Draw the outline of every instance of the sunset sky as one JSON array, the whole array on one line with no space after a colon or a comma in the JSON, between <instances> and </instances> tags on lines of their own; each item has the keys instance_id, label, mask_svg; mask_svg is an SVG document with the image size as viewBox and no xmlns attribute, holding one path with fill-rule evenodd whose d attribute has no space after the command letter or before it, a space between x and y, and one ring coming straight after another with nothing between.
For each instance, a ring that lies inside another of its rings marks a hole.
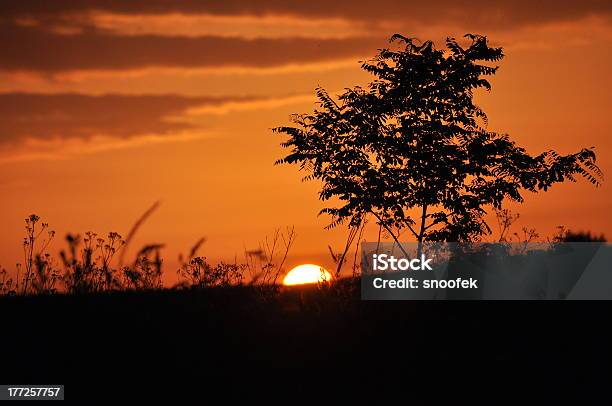
<instances>
[{"instance_id":1,"label":"sunset sky","mask_svg":"<svg viewBox=\"0 0 612 406\"><path fill-rule=\"evenodd\" d=\"M367 83L369 76L360 69L359 61L373 56L394 32L443 45L444 37L475 33L487 35L493 45L504 47L506 55L488 93L478 93L478 102L489 115L489 128L506 133L534 154L552 148L566 154L593 145L607 180L612 175L612 81L609 75L612 59L612 1L474 1L465 6L455 1L301 1L146 1L4 1L0 7L0 265L12 270L22 256L23 219L34 212L58 232L51 253L63 248L65 233L92 231L103 234L114 230L125 236L135 220L155 201L161 200L161 207L140 229L132 249L144 243L165 243L166 272L173 274L178 252L186 252L202 236L208 238L200 253L214 260L232 260L280 227L294 225L298 236L288 266L306 262L330 266L328 244L340 250L346 229L323 230L329 219L316 216L321 207L315 183L302 183L296 168L272 165L284 152L279 145L283 137L271 134L271 128L289 123L289 115L314 109L314 87L321 85L334 95L346 87ZM542 237L551 236L558 225L612 235L612 194L608 180L598 189L581 180L553 187L550 192L526 196L526 203L510 208L521 213L520 226L536 227Z\"/></svg>"}]
</instances>

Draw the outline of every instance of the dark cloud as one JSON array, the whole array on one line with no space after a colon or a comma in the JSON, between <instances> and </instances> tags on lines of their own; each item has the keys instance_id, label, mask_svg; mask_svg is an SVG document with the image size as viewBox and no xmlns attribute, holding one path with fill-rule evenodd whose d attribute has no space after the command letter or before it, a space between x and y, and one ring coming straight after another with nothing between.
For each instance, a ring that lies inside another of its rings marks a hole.
<instances>
[{"instance_id":1,"label":"dark cloud","mask_svg":"<svg viewBox=\"0 0 612 406\"><path fill-rule=\"evenodd\" d=\"M16 0L2 3L2 14L13 16L56 16L69 13L80 13L95 10L119 13L137 14L146 13L161 14L173 12L178 13L201 13L225 15L292 15L321 18L328 17L338 17L363 21L402 20L420 21L426 23L456 21L490 26L494 24L510 27L515 25L580 18L592 14L611 14L612 4L609 0L543 0L539 1L527 0L479 0L468 2L459 2L455 0L410 1L400 0L382 0L374 2L363 0L311 0L307 1L267 0L252 1L248 0L183 0L179 1L157 0L126 1L120 0Z\"/></svg>"},{"instance_id":2,"label":"dark cloud","mask_svg":"<svg viewBox=\"0 0 612 406\"><path fill-rule=\"evenodd\" d=\"M221 67L225 66L268 67L304 62L322 61L360 55L365 51L369 52L385 41L368 38L334 39L321 40L302 38L272 39L252 39L205 37L196 38L148 35L127 36L115 35L95 30L86 30L80 34L68 35L51 32L42 27L26 27L4 22L0 27L0 42L3 46L0 69L7 70L27 70L47 72L55 72L71 70L107 69L114 70L159 66L170 67Z\"/></svg>"},{"instance_id":3,"label":"dark cloud","mask_svg":"<svg viewBox=\"0 0 612 406\"><path fill-rule=\"evenodd\" d=\"M193 38L176 36L140 35L123 35L96 29L88 17L90 11L103 11L126 14L203 13L225 15L291 15L312 18L338 17L369 22L384 30L384 21L393 20L409 28L417 24L456 24L465 28L466 32L487 32L495 30L509 30L521 25L577 19L590 15L611 16L612 0L561 1L547 0L539 1L481 0L463 4L454 0L415 2L382 0L374 3L369 1L339 0L282 1L274 0L251 1L243 0L201 1L190 0L176 1L157 0L135 1L111 0L24 0L2 2L0 7L0 42L3 46L0 61L0 70L26 70L51 73L61 71L103 69L117 70L148 67L222 67L226 66L267 67L298 63L313 62L368 55L384 44L383 38L371 38L366 31L363 38L329 39L298 38L264 39L224 38L212 36ZM76 29L78 33L64 36L58 28ZM31 23L24 23L24 18L29 18Z\"/></svg>"},{"instance_id":4,"label":"dark cloud","mask_svg":"<svg viewBox=\"0 0 612 406\"><path fill-rule=\"evenodd\" d=\"M145 134L166 134L188 128L189 124L176 119L168 120L181 114L188 108L205 105L217 105L225 102L245 99L230 99L197 97L192 98L173 95L106 95L96 96L77 94L59 94L5 93L0 95L0 144L9 145L18 143L26 138L40 139L61 138L79 138L86 139L96 135L104 135L119 138L125 138Z\"/></svg>"}]
</instances>

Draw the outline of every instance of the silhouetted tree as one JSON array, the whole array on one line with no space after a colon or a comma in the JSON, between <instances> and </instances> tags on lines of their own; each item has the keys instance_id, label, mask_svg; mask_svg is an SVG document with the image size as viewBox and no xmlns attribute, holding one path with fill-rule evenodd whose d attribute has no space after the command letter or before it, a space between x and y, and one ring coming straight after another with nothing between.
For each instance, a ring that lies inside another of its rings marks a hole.
<instances>
[{"instance_id":1,"label":"silhouetted tree","mask_svg":"<svg viewBox=\"0 0 612 406\"><path fill-rule=\"evenodd\" d=\"M576 231L568 230L563 227L559 227L559 230L557 235L553 237L553 242L561 243L566 242L594 242L603 243L608 242L604 234L597 234L590 231Z\"/></svg>"},{"instance_id":2,"label":"silhouetted tree","mask_svg":"<svg viewBox=\"0 0 612 406\"><path fill-rule=\"evenodd\" d=\"M500 208L505 199L523 202L521 191L547 190L552 184L566 180L575 181L575 175L581 175L596 186L603 175L595 163L593 148L563 156L551 150L532 157L506 135L486 130L487 116L473 101L474 89L491 89L487 77L496 73L498 67L486 65L503 59L502 49L488 46L487 37L467 34L470 45L464 48L453 38L447 38L446 49L437 50L430 40L419 45L412 39L396 34L389 40L401 45L395 49L381 49L373 60L363 63L362 68L375 76L374 80L365 88L358 86L347 90L335 100L322 88L316 89L320 107L311 114L294 115L294 127L277 127L274 131L288 135L289 139L281 145L291 152L275 163L297 164L307 175L304 179L322 180L321 199L339 201L341 205L325 207L321 212L332 216L331 228L344 222L353 228L371 213L397 242L397 231L408 228L419 244L426 240L469 241L491 232L484 219L487 207Z\"/></svg>"}]
</instances>

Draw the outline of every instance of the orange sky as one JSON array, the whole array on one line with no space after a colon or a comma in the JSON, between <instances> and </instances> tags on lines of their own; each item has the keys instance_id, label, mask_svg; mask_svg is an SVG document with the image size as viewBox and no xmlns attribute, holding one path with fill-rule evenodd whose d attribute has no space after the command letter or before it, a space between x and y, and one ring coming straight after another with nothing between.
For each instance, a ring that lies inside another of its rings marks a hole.
<instances>
[{"instance_id":1,"label":"orange sky","mask_svg":"<svg viewBox=\"0 0 612 406\"><path fill-rule=\"evenodd\" d=\"M166 272L173 275L178 252L186 252L200 236L208 237L201 253L212 259L230 259L253 247L276 228L294 224L298 236L288 265L309 262L331 265L326 245L340 249L345 230L324 231L328 219L316 216L322 205L317 199L317 184L300 182L301 175L292 167L273 167L273 162L282 155L281 136L271 135L270 128L288 123L289 114L313 109L313 89L320 84L332 93L368 80L357 61L372 56L393 32L442 43L442 38L472 32L488 35L493 44L504 46L506 54L489 94L478 94L478 101L488 114L491 128L508 133L533 154L553 147L564 154L594 145L604 174L612 173L611 111L612 7L605 1L567 2L517 2L473 2L469 9L446 0L415 6L382 1L378 10L371 9L371 2L294 2L177 2L171 5L155 0L141 4L92 1L16 2L0 12L0 179L0 264L10 269L20 260L24 216L36 212L59 233L51 252L64 248L63 236L69 231L126 234L134 220L155 201L162 200L160 208L139 232L133 247L152 242L165 242ZM525 205L512 207L521 213L521 225L536 227L542 236L552 235L557 225L612 234L612 193L606 181L598 190L581 181L557 186L537 196L526 195Z\"/></svg>"}]
</instances>

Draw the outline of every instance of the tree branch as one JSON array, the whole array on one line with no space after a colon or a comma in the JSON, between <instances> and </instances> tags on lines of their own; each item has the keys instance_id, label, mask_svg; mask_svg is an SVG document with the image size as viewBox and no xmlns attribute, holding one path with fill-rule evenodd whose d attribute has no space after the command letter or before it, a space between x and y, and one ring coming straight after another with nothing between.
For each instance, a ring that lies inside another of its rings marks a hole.
<instances>
[{"instance_id":1,"label":"tree branch","mask_svg":"<svg viewBox=\"0 0 612 406\"><path fill-rule=\"evenodd\" d=\"M404 249L398 239L393 232L376 213L371 210L370 211L376 218L379 222L380 225L386 229L394 240L398 245L400 249L405 256L406 258L410 258L408 254Z\"/></svg>"}]
</instances>

